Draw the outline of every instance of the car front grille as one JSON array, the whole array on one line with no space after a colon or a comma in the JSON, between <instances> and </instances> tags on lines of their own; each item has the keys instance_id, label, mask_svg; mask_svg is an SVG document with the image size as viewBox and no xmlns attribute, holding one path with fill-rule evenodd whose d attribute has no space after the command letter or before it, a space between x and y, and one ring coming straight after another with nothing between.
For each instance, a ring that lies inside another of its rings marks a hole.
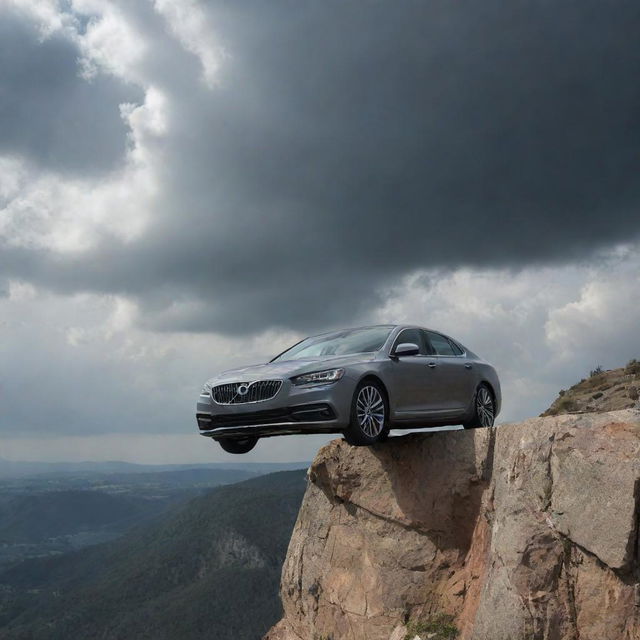
<instances>
[{"instance_id":1,"label":"car front grille","mask_svg":"<svg viewBox=\"0 0 640 640\"><path fill-rule=\"evenodd\" d=\"M282 380L262 380L251 382L238 382L218 385L213 387L211 393L213 400L218 404L229 405L250 403L264 401L271 399L277 394L282 385Z\"/></svg>"}]
</instances>

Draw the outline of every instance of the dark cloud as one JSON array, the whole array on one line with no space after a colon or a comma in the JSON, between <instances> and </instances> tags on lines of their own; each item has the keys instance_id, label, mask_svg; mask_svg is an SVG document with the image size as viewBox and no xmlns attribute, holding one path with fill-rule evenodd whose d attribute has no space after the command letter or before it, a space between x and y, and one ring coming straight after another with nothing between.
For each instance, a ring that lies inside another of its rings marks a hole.
<instances>
[{"instance_id":1,"label":"dark cloud","mask_svg":"<svg viewBox=\"0 0 640 640\"><path fill-rule=\"evenodd\" d=\"M217 86L210 90L196 80L194 56L174 59L164 75L158 64L149 66L150 80L169 94L170 106L160 197L151 227L140 240L126 245L104 244L87 257L63 258L31 253L1 252L5 267L63 291L88 290L123 292L140 298L148 327L167 329L249 332L272 325L308 329L359 319L379 302L378 290L398 276L420 267L513 266L584 259L598 248L637 237L640 227L640 39L640 5L630 1L508 2L343 2L254 1L211 2L207 6L216 36L228 52ZM159 55L168 45L166 32L154 28L149 34Z\"/></svg>"},{"instance_id":2,"label":"dark cloud","mask_svg":"<svg viewBox=\"0 0 640 640\"><path fill-rule=\"evenodd\" d=\"M120 116L118 104L128 102L139 102L143 96L140 89L103 75L88 80L81 77L78 62L80 53L75 45L59 33L45 39L24 17L5 8L0 10L0 153L25 157L36 165L62 173L70 172L83 174L101 172L111 169L124 157L127 141L127 129Z\"/></svg>"}]
</instances>

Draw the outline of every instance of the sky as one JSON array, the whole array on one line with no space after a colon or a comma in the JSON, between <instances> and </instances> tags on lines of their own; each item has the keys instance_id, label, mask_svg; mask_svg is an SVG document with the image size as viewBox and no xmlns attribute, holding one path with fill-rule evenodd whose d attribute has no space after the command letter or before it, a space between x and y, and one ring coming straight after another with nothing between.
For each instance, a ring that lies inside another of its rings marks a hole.
<instances>
[{"instance_id":1,"label":"sky","mask_svg":"<svg viewBox=\"0 0 640 640\"><path fill-rule=\"evenodd\" d=\"M496 365L502 381L504 402L500 423L540 414L558 394L598 365L613 369L640 355L640 6L632 0L486 1L414 0L140 0L0 0L0 457L35 460L119 459L140 462L213 462L232 458L197 434L193 408L203 381L227 368L265 361L302 337L333 328L381 322L411 322L447 332ZM244 460L309 460L325 436L271 438L260 443Z\"/></svg>"}]
</instances>

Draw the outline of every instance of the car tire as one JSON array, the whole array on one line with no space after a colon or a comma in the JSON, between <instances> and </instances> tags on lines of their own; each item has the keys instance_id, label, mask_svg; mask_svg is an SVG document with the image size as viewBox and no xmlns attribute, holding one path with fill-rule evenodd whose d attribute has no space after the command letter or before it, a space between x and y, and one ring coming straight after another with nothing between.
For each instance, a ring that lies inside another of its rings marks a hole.
<instances>
[{"instance_id":1,"label":"car tire","mask_svg":"<svg viewBox=\"0 0 640 640\"><path fill-rule=\"evenodd\" d=\"M349 427L344 432L344 438L351 446L368 446L387 439L389 431L389 413L387 395L381 384L373 380L365 380L359 384L354 393L352 401Z\"/></svg>"},{"instance_id":2,"label":"car tire","mask_svg":"<svg viewBox=\"0 0 640 640\"><path fill-rule=\"evenodd\" d=\"M232 454L246 454L254 448L258 441L258 437L246 437L244 438L223 438L218 441L223 450Z\"/></svg>"},{"instance_id":3,"label":"car tire","mask_svg":"<svg viewBox=\"0 0 640 640\"><path fill-rule=\"evenodd\" d=\"M482 383L477 387L473 400L473 417L467 422L463 423L464 429L471 429L493 427L495 418L495 398L490 388L486 384Z\"/></svg>"}]
</instances>

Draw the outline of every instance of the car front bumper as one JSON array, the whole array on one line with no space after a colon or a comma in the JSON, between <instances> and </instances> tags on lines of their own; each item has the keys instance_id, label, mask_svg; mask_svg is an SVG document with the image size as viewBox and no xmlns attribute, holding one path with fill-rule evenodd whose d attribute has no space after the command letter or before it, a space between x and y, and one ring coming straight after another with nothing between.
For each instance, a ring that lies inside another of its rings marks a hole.
<instances>
[{"instance_id":1,"label":"car front bumper","mask_svg":"<svg viewBox=\"0 0 640 640\"><path fill-rule=\"evenodd\" d=\"M349 425L352 398L356 382L346 376L333 384L297 386L285 379L281 388L273 398L263 401L230 405L216 404L209 395L199 397L196 410L196 417L201 435L216 439L251 435L261 437L307 433L339 433Z\"/></svg>"}]
</instances>

